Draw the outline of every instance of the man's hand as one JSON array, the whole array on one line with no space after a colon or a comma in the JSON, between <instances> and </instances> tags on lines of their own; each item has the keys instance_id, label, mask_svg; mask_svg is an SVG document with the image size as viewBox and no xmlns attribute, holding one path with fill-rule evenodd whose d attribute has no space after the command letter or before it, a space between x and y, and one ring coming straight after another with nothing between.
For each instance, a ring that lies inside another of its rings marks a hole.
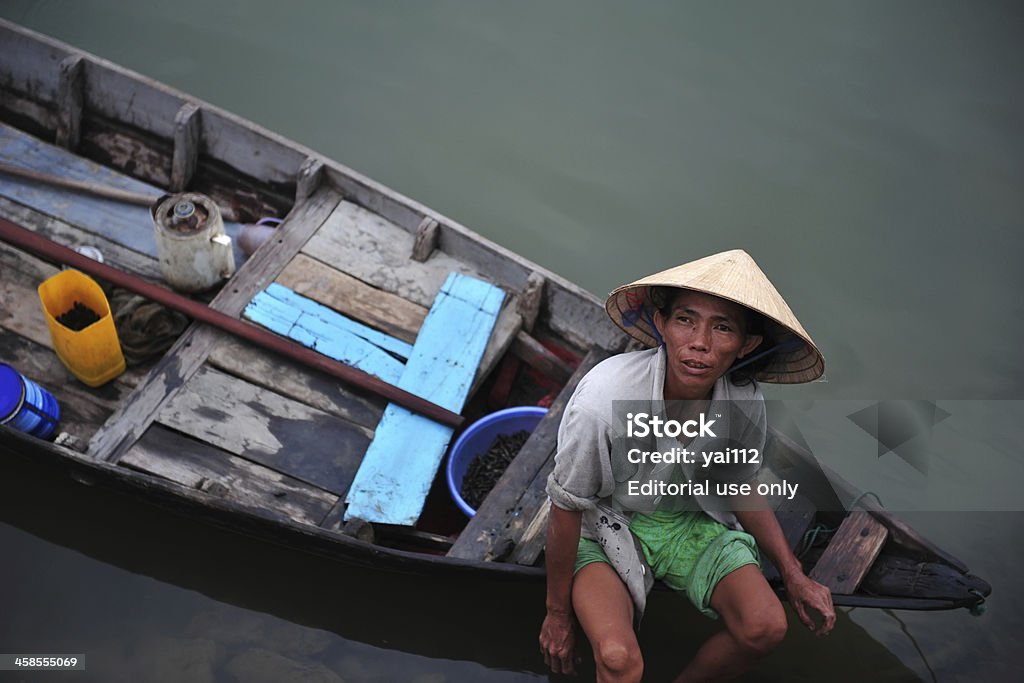
<instances>
[{"instance_id":1,"label":"man's hand","mask_svg":"<svg viewBox=\"0 0 1024 683\"><path fill-rule=\"evenodd\" d=\"M795 572L793 576L789 577L785 580L786 591L790 601L802 622L817 635L822 636L829 634L834 627L836 616L829 589L800 572ZM814 610L823 617L822 623L818 626L809 610Z\"/></svg>"},{"instance_id":2,"label":"man's hand","mask_svg":"<svg viewBox=\"0 0 1024 683\"><path fill-rule=\"evenodd\" d=\"M572 615L567 612L558 612L548 611L542 626L539 640L545 663L555 674L574 674L575 638Z\"/></svg>"}]
</instances>

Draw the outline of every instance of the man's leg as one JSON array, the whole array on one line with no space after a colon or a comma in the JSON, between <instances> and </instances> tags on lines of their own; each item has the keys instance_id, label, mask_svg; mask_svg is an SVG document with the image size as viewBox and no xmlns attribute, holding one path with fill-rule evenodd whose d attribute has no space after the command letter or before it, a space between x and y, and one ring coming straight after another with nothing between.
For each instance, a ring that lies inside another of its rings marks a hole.
<instances>
[{"instance_id":1,"label":"man's leg","mask_svg":"<svg viewBox=\"0 0 1024 683\"><path fill-rule=\"evenodd\" d=\"M573 609L593 649L599 683L640 680L643 672L643 661L633 625L634 607L627 588L613 568L604 562L593 562L580 569L575 576L572 589Z\"/></svg>"},{"instance_id":2,"label":"man's leg","mask_svg":"<svg viewBox=\"0 0 1024 683\"><path fill-rule=\"evenodd\" d=\"M757 566L752 564L742 566L724 577L714 589L709 605L718 612L726 628L708 639L701 647L694 658L677 678L676 683L729 680L749 670L755 662L775 649L785 636L787 625L784 609Z\"/></svg>"}]
</instances>

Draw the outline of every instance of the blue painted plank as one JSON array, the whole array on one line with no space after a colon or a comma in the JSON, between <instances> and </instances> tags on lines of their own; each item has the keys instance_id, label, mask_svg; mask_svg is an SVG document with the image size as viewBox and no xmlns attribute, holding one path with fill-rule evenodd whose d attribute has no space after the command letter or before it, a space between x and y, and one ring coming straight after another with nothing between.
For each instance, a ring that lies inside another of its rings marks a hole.
<instances>
[{"instance_id":1,"label":"blue painted plank","mask_svg":"<svg viewBox=\"0 0 1024 683\"><path fill-rule=\"evenodd\" d=\"M398 386L455 412L461 411L498 314L504 294L499 288L468 276L452 273L443 285L420 330ZM406 525L415 524L454 430L389 403L348 494L345 519L357 518L372 522Z\"/></svg>"},{"instance_id":2,"label":"blue painted plank","mask_svg":"<svg viewBox=\"0 0 1024 683\"><path fill-rule=\"evenodd\" d=\"M0 173L0 195L92 233L103 235L131 249L157 258L153 224L148 208L96 197L19 178ZM91 182L159 197L165 190L122 174L38 139L10 126L0 123L0 160L8 164L74 180ZM225 222L225 231L236 243L241 224ZM236 267L246 259L235 243L234 248Z\"/></svg>"},{"instance_id":3,"label":"blue painted plank","mask_svg":"<svg viewBox=\"0 0 1024 683\"><path fill-rule=\"evenodd\" d=\"M404 341L369 327L342 314L322 304L297 293L289 288L277 283L273 283L265 289L266 294L285 304L304 312L330 326L346 330L406 360L412 352L412 345Z\"/></svg>"},{"instance_id":4,"label":"blue painted plank","mask_svg":"<svg viewBox=\"0 0 1024 683\"><path fill-rule=\"evenodd\" d=\"M373 375L391 384L397 383L403 371L403 364L382 350L363 339L344 330L326 328L317 333L311 332L304 324L304 319L314 320L308 314L288 306L271 297L264 292L259 292L245 309L244 317L276 333L289 338L334 359Z\"/></svg>"}]
</instances>

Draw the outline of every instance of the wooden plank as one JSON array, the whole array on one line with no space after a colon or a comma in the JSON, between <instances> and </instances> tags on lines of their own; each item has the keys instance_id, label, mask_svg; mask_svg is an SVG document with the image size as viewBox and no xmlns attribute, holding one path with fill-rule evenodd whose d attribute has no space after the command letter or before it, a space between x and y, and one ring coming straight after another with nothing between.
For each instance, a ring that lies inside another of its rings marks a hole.
<instances>
[{"instance_id":1,"label":"wooden plank","mask_svg":"<svg viewBox=\"0 0 1024 683\"><path fill-rule=\"evenodd\" d=\"M398 386L456 412L461 411L504 298L504 291L483 281L452 273L443 286L422 327ZM452 435L452 429L410 412L394 404L388 405L347 497L346 520L357 518L370 522L411 525L418 519L438 467Z\"/></svg>"},{"instance_id":2,"label":"wooden plank","mask_svg":"<svg viewBox=\"0 0 1024 683\"><path fill-rule=\"evenodd\" d=\"M528 333L532 331L537 319L542 305L544 288L547 279L539 272L534 272L527 278L527 283L519 297L518 310L523 319L523 329Z\"/></svg>"},{"instance_id":3,"label":"wooden plank","mask_svg":"<svg viewBox=\"0 0 1024 683\"><path fill-rule=\"evenodd\" d=\"M162 278L157 258L128 248L102 235L86 231L76 226L0 196L0 216L44 236L53 241L71 248L82 246L93 246L103 253L105 263L124 271L134 274L151 281L158 281Z\"/></svg>"},{"instance_id":4,"label":"wooden plank","mask_svg":"<svg viewBox=\"0 0 1024 683\"><path fill-rule=\"evenodd\" d=\"M337 501L337 496L288 476L158 425L152 425L143 437L122 457L120 465L159 476L187 487L201 490L270 517L315 525Z\"/></svg>"},{"instance_id":5,"label":"wooden plank","mask_svg":"<svg viewBox=\"0 0 1024 683\"><path fill-rule=\"evenodd\" d=\"M416 261L422 262L428 259L433 252L437 249L439 241L439 223L434 219L429 217L425 217L418 227L415 235L411 258Z\"/></svg>"},{"instance_id":6,"label":"wooden plank","mask_svg":"<svg viewBox=\"0 0 1024 683\"><path fill-rule=\"evenodd\" d=\"M587 355L558 395L546 414L463 531L449 552L448 556L470 560L491 561L507 553L511 546L513 535L521 535L542 503L527 500L527 507L537 505L524 513L521 503L524 493L538 478L538 473L553 462L559 426L568 401L582 377L610 354L596 346Z\"/></svg>"},{"instance_id":7,"label":"wooden plank","mask_svg":"<svg viewBox=\"0 0 1024 683\"><path fill-rule=\"evenodd\" d=\"M551 507L550 499L545 498L542 502L540 508L525 528L521 537L516 544L512 554L511 561L524 566L533 566L543 549L546 538L546 533Z\"/></svg>"},{"instance_id":8,"label":"wooden plank","mask_svg":"<svg viewBox=\"0 0 1024 683\"><path fill-rule=\"evenodd\" d=\"M413 343L429 309L389 292L372 286L354 277L305 254L298 254L285 268L277 278L277 282L302 295L404 341Z\"/></svg>"},{"instance_id":9,"label":"wooden plank","mask_svg":"<svg viewBox=\"0 0 1024 683\"><path fill-rule=\"evenodd\" d=\"M325 176L324 169L324 164L322 160L313 156L309 156L302 164L296 174L296 186L294 203L299 204L305 201L317 191L324 181Z\"/></svg>"},{"instance_id":10,"label":"wooden plank","mask_svg":"<svg viewBox=\"0 0 1024 683\"><path fill-rule=\"evenodd\" d=\"M304 254L298 254L288 265L276 281L300 294L354 319L403 341L414 342L428 309L389 292L379 289ZM512 299L503 307L480 364L470 392L472 396L507 351L520 328L520 320Z\"/></svg>"},{"instance_id":11,"label":"wooden plank","mask_svg":"<svg viewBox=\"0 0 1024 683\"><path fill-rule=\"evenodd\" d=\"M213 366L259 386L266 388L363 427L368 438L372 438L372 430L382 417L385 402L375 397L359 395L333 378L320 373L313 372L289 360L253 347L234 338L226 338L217 345L208 359Z\"/></svg>"},{"instance_id":12,"label":"wooden plank","mask_svg":"<svg viewBox=\"0 0 1024 683\"><path fill-rule=\"evenodd\" d=\"M293 307L326 325L349 332L403 359L408 359L412 349L412 344L376 330L341 314L313 300L298 294L286 287L277 283L272 283L264 290L265 294L288 306ZM306 318L300 318L299 324Z\"/></svg>"},{"instance_id":13,"label":"wooden plank","mask_svg":"<svg viewBox=\"0 0 1024 683\"><path fill-rule=\"evenodd\" d=\"M853 594L878 556L888 535L888 530L867 512L857 510L849 513L845 519L811 572L810 577L828 587L834 594Z\"/></svg>"},{"instance_id":14,"label":"wooden plank","mask_svg":"<svg viewBox=\"0 0 1024 683\"><path fill-rule=\"evenodd\" d=\"M244 316L257 324L332 358L375 376L391 384L396 383L403 370L402 363L367 341L344 330L332 327L302 311L284 304L263 292L259 292L245 309Z\"/></svg>"},{"instance_id":15,"label":"wooden plank","mask_svg":"<svg viewBox=\"0 0 1024 683\"><path fill-rule=\"evenodd\" d=\"M199 107L195 104L188 102L181 107L175 116L175 123L173 143L173 151L169 189L172 192L181 192L186 188L191 180L196 168L201 140L201 112Z\"/></svg>"},{"instance_id":16,"label":"wooden plank","mask_svg":"<svg viewBox=\"0 0 1024 683\"><path fill-rule=\"evenodd\" d=\"M61 61L59 66L58 87L58 125L56 133L56 145L72 151L77 149L80 139L83 102L83 58L79 55L71 55Z\"/></svg>"},{"instance_id":17,"label":"wooden plank","mask_svg":"<svg viewBox=\"0 0 1024 683\"><path fill-rule=\"evenodd\" d=\"M388 220L348 201L344 201L325 226L303 248L303 253L330 264L371 285L422 306L430 306L436 293L444 284L450 271L477 277L485 277L472 268L440 251L423 263L409 259L413 246L414 236Z\"/></svg>"},{"instance_id":18,"label":"wooden plank","mask_svg":"<svg viewBox=\"0 0 1024 683\"><path fill-rule=\"evenodd\" d=\"M517 356L559 384L567 382L574 372L573 368L560 358L546 348L531 336L520 330L511 342L510 350Z\"/></svg>"},{"instance_id":19,"label":"wooden plank","mask_svg":"<svg viewBox=\"0 0 1024 683\"><path fill-rule=\"evenodd\" d=\"M346 492L369 442L365 430L289 398L213 369L204 366L163 407L156 418L157 422L215 446L341 496Z\"/></svg>"},{"instance_id":20,"label":"wooden plank","mask_svg":"<svg viewBox=\"0 0 1024 683\"><path fill-rule=\"evenodd\" d=\"M3 86L25 93L29 93L46 103L55 103L58 96L58 87L57 76L60 62L73 53L68 47L29 30L0 19L0 54L4 54L4 67L0 72L0 79Z\"/></svg>"},{"instance_id":21,"label":"wooden plank","mask_svg":"<svg viewBox=\"0 0 1024 683\"><path fill-rule=\"evenodd\" d=\"M153 134L165 140L172 140L174 132L174 117L183 104L194 99L171 88L94 55L86 54L85 71L85 108L103 116Z\"/></svg>"},{"instance_id":22,"label":"wooden plank","mask_svg":"<svg viewBox=\"0 0 1024 683\"><path fill-rule=\"evenodd\" d=\"M522 319L513 300L507 300L500 313L477 370L469 395L473 396L507 352L522 327Z\"/></svg>"},{"instance_id":23,"label":"wooden plank","mask_svg":"<svg viewBox=\"0 0 1024 683\"><path fill-rule=\"evenodd\" d=\"M155 367L119 411L112 416L90 443L89 452L93 457L114 462L142 435L166 402L196 371L223 336L223 332L194 323ZM279 242L274 250L260 250L241 266L234 276L211 303L212 307L228 315L239 315L251 299L273 279L309 238L328 218L340 201L340 194L330 188L324 188L306 203L294 209L277 229Z\"/></svg>"},{"instance_id":24,"label":"wooden plank","mask_svg":"<svg viewBox=\"0 0 1024 683\"><path fill-rule=\"evenodd\" d=\"M147 208L76 193L0 174L0 194L39 211L86 230L103 235L136 251L156 257L156 248L151 219ZM91 182L158 197L163 193L158 188L138 181L52 145L43 142L4 124L0 124L0 159L9 164L75 180Z\"/></svg>"}]
</instances>

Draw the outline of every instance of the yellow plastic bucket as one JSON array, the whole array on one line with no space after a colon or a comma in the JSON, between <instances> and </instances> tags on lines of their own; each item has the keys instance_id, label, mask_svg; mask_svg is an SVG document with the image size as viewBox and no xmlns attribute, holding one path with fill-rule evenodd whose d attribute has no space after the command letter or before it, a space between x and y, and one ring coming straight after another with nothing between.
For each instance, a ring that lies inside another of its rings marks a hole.
<instances>
[{"instance_id":1,"label":"yellow plastic bucket","mask_svg":"<svg viewBox=\"0 0 1024 683\"><path fill-rule=\"evenodd\" d=\"M81 381L91 387L100 386L121 374L126 366L107 299L99 285L88 276L76 270L67 269L45 280L38 288L39 295L50 332L54 350L66 367ZM70 328L57 319L74 309L77 303L99 316L97 320L78 330Z\"/></svg>"}]
</instances>

